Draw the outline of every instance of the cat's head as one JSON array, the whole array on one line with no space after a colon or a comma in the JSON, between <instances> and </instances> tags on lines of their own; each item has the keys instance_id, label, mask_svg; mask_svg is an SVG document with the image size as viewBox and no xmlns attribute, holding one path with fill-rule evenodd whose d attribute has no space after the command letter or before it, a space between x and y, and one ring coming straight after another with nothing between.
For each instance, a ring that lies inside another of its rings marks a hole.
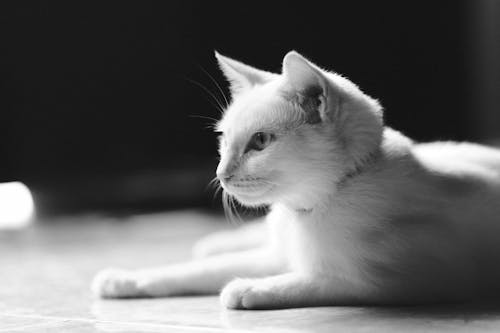
<instances>
[{"instance_id":1,"label":"cat's head","mask_svg":"<svg viewBox=\"0 0 500 333\"><path fill-rule=\"evenodd\" d=\"M216 53L219 66L230 83L232 98L231 102L217 126L220 136L220 162L217 169L217 175L226 193L234 197L243 205L256 206L281 202L297 209L309 209L334 192L338 183L344 175L356 169L374 151L380 146L383 127L381 108L377 102L361 92L355 84L337 74L324 71L296 52L290 52L284 57L281 75L257 69Z\"/></svg>"}]
</instances>

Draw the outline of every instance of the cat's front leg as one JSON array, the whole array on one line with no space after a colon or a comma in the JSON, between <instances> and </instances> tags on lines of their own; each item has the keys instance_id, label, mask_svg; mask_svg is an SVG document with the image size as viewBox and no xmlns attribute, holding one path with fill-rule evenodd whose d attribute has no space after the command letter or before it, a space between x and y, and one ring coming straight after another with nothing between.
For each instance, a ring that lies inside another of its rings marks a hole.
<instances>
[{"instance_id":1,"label":"cat's front leg","mask_svg":"<svg viewBox=\"0 0 500 333\"><path fill-rule=\"evenodd\" d=\"M97 274L91 287L95 295L105 298L146 297L159 297L189 294L216 294L228 282L239 276L258 277L276 274L284 271L284 263L282 259L276 252L266 248L257 249L233 253L224 254L184 263L159 268L131 271L107 269Z\"/></svg>"},{"instance_id":2,"label":"cat's front leg","mask_svg":"<svg viewBox=\"0 0 500 333\"><path fill-rule=\"evenodd\" d=\"M231 309L271 309L297 307L331 305L339 302L342 303L346 295L341 292L335 292L332 287L332 281L309 275L291 272L283 274L264 278L252 279L236 279L229 283L221 292L221 302L224 307Z\"/></svg>"},{"instance_id":3,"label":"cat's front leg","mask_svg":"<svg viewBox=\"0 0 500 333\"><path fill-rule=\"evenodd\" d=\"M210 234L197 241L193 249L193 256L196 258L202 258L229 252L242 251L254 248L263 247L268 240L268 232L266 224L262 222L254 222L243 226L235 230L225 231L221 231Z\"/></svg>"}]
</instances>

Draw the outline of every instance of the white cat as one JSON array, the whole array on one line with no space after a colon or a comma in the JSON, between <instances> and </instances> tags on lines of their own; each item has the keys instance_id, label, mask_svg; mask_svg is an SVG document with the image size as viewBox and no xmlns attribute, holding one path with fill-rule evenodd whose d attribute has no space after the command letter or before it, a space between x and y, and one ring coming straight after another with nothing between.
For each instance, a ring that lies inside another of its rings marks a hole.
<instances>
[{"instance_id":1,"label":"white cat","mask_svg":"<svg viewBox=\"0 0 500 333\"><path fill-rule=\"evenodd\" d=\"M402 134L384 126L381 107L378 102L360 91L357 86L345 78L321 69L294 51L285 56L281 75L261 71L216 53L220 67L231 84L232 100L217 128L222 134L220 144L220 163L216 172L225 192L247 206L272 205L264 224L252 225L236 233L210 236L196 247L199 258L190 262L152 270L136 271L108 270L99 273L93 283L94 293L106 298L218 293L221 289L221 302L226 308L247 309L276 308L344 304L413 304L425 302L463 301L498 296L500 292L500 151L474 144L445 142L416 144Z\"/></svg>"}]
</instances>

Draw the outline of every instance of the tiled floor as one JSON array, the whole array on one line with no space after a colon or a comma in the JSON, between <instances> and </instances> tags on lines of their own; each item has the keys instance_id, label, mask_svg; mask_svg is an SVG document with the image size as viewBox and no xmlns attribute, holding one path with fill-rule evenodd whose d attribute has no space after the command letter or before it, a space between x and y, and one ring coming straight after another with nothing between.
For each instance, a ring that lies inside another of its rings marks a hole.
<instances>
[{"instance_id":1,"label":"tiled floor","mask_svg":"<svg viewBox=\"0 0 500 333\"><path fill-rule=\"evenodd\" d=\"M0 332L228 332L400 332L404 331L437 332L500 332L500 307L471 306L452 306L409 308L377 308L343 307L298 309L271 311L230 311L220 308L217 297L185 297L181 298L103 301L92 298L88 288L92 276L99 269L110 265L131 268L169 263L187 258L193 241L202 234L229 226L217 218L194 212L181 212L137 217L124 220L116 220L94 217L63 219L50 224L38 223L28 229L17 231L0 231Z\"/></svg>"}]
</instances>

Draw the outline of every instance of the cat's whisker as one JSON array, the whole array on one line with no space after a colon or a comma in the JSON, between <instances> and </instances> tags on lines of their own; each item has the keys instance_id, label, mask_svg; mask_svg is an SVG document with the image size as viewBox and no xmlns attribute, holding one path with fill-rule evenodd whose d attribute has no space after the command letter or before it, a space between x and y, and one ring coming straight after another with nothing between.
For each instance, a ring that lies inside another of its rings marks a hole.
<instances>
[{"instance_id":1,"label":"cat's whisker","mask_svg":"<svg viewBox=\"0 0 500 333\"><path fill-rule=\"evenodd\" d=\"M239 225L243 223L243 221L239 213L238 208L238 204L235 199L234 197L230 196L231 204L233 208L234 216L237 218L232 222Z\"/></svg>"},{"instance_id":2,"label":"cat's whisker","mask_svg":"<svg viewBox=\"0 0 500 333\"><path fill-rule=\"evenodd\" d=\"M216 127L216 123L219 121L216 119L211 117L198 115L189 115L189 117L193 118L197 118L210 120L213 122L208 124L207 123L206 129L214 130Z\"/></svg>"},{"instance_id":3,"label":"cat's whisker","mask_svg":"<svg viewBox=\"0 0 500 333\"><path fill-rule=\"evenodd\" d=\"M232 212L232 208L230 204L229 194L225 191L223 191L222 194L222 199L223 207L226 219L231 222L233 221Z\"/></svg>"},{"instance_id":4,"label":"cat's whisker","mask_svg":"<svg viewBox=\"0 0 500 333\"><path fill-rule=\"evenodd\" d=\"M221 87L212 75L207 71L199 64L198 65L198 66L210 79L215 85L221 94L225 102L226 106L226 107L230 104L228 99L226 96L226 95Z\"/></svg>"},{"instance_id":5,"label":"cat's whisker","mask_svg":"<svg viewBox=\"0 0 500 333\"><path fill-rule=\"evenodd\" d=\"M210 186L217 185L219 181L218 177L216 176L207 184Z\"/></svg>"},{"instance_id":6,"label":"cat's whisker","mask_svg":"<svg viewBox=\"0 0 500 333\"><path fill-rule=\"evenodd\" d=\"M233 224L238 224L237 217L236 206L235 208L234 200L232 196L228 195L228 200L230 211L230 222Z\"/></svg>"},{"instance_id":7,"label":"cat's whisker","mask_svg":"<svg viewBox=\"0 0 500 333\"><path fill-rule=\"evenodd\" d=\"M222 186L218 185L217 186L217 187L215 191L214 192L214 197L213 195L214 199L215 199L221 191L222 190Z\"/></svg>"},{"instance_id":8,"label":"cat's whisker","mask_svg":"<svg viewBox=\"0 0 500 333\"><path fill-rule=\"evenodd\" d=\"M217 190L217 187L220 187L219 180L217 177L214 177L206 186L205 191L208 191L209 189L213 189Z\"/></svg>"},{"instance_id":9,"label":"cat's whisker","mask_svg":"<svg viewBox=\"0 0 500 333\"><path fill-rule=\"evenodd\" d=\"M241 216L239 214L233 197L225 191L223 191L223 205L226 217L231 223L236 224L241 224L242 222Z\"/></svg>"},{"instance_id":10,"label":"cat's whisker","mask_svg":"<svg viewBox=\"0 0 500 333\"><path fill-rule=\"evenodd\" d=\"M219 120L217 119L212 117L200 115L189 115L189 117L196 118L204 119L209 120L216 122Z\"/></svg>"},{"instance_id":11,"label":"cat's whisker","mask_svg":"<svg viewBox=\"0 0 500 333\"><path fill-rule=\"evenodd\" d=\"M222 113L223 113L225 108L224 106L215 95L215 94L210 91L210 90L200 83L194 80L187 78L184 79L200 88L211 97L213 98L217 105L213 105Z\"/></svg>"},{"instance_id":12,"label":"cat's whisker","mask_svg":"<svg viewBox=\"0 0 500 333\"><path fill-rule=\"evenodd\" d=\"M214 192L212 200L215 200L217 196L218 196L222 189L222 187L218 178L216 177L214 177L207 185L205 189L205 191L209 190L210 189L214 189Z\"/></svg>"}]
</instances>

